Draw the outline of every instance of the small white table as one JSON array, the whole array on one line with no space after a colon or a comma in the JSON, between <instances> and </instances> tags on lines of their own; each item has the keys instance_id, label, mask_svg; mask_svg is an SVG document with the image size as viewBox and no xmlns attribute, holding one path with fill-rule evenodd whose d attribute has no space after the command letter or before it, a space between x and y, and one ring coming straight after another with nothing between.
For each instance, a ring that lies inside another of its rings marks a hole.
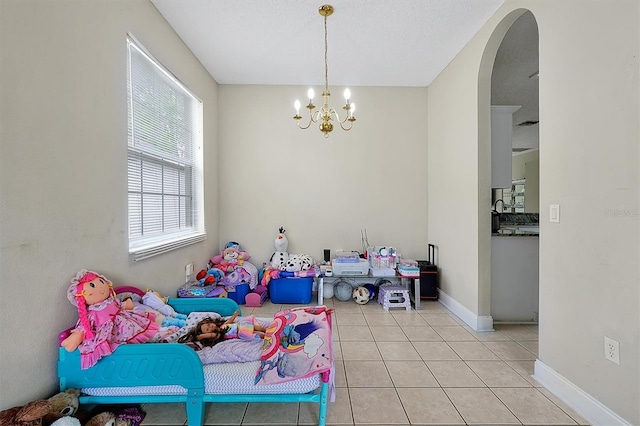
<instances>
[{"instance_id":1,"label":"small white table","mask_svg":"<svg viewBox=\"0 0 640 426\"><path fill-rule=\"evenodd\" d=\"M414 289L413 294L410 292L412 302L415 310L420 310L421 291L420 286L420 281L419 277L406 277L396 273L394 276L374 276L370 274L366 275L333 275L330 277L325 277L324 274L316 277L317 283L318 305L324 305L324 299L323 291L324 287L324 279L329 278L333 279L350 278L355 280L364 279L370 280L385 279L400 279L401 284L406 288L410 289L411 283L406 280L413 280Z\"/></svg>"}]
</instances>

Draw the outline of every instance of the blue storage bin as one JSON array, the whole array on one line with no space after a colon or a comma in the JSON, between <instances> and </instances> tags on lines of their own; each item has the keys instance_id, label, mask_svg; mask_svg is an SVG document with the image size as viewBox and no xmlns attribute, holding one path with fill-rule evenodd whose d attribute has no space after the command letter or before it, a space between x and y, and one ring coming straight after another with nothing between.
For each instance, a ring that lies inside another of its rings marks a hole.
<instances>
[{"instance_id":1,"label":"blue storage bin","mask_svg":"<svg viewBox=\"0 0 640 426\"><path fill-rule=\"evenodd\" d=\"M228 295L227 297L233 300L240 305L245 305L245 296L250 292L250 288L248 283L244 283L235 286L235 291L228 291Z\"/></svg>"},{"instance_id":2,"label":"blue storage bin","mask_svg":"<svg viewBox=\"0 0 640 426\"><path fill-rule=\"evenodd\" d=\"M268 286L269 294L272 303L293 304L309 304L312 297L313 277L293 277L287 278L271 279Z\"/></svg>"}]
</instances>

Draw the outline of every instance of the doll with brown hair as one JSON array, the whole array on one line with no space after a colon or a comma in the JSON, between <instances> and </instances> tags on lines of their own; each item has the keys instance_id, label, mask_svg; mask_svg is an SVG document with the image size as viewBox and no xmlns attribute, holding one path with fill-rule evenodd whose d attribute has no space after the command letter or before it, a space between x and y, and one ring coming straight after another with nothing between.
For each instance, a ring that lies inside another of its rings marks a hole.
<instances>
[{"instance_id":1,"label":"doll with brown hair","mask_svg":"<svg viewBox=\"0 0 640 426\"><path fill-rule=\"evenodd\" d=\"M112 353L119 345L127 343L143 343L152 339L160 327L155 322L155 315L151 312L141 312L124 309L119 300L115 296L112 283L105 276L86 270L81 270L73 279L67 292L67 296L71 303L78 308L79 319L75 328L68 337L61 342L61 346L71 353L78 347L81 354L81 368L86 369L94 365L101 358Z\"/></svg>"},{"instance_id":2,"label":"doll with brown hair","mask_svg":"<svg viewBox=\"0 0 640 426\"><path fill-rule=\"evenodd\" d=\"M233 315L226 320L222 318L213 318L207 317L198 322L195 327L177 341L183 343L194 343L196 347L212 346L225 340L232 339L255 340L264 338L265 328L260 324L256 320L253 316L243 318L237 322L235 321L239 314L237 310Z\"/></svg>"}]
</instances>

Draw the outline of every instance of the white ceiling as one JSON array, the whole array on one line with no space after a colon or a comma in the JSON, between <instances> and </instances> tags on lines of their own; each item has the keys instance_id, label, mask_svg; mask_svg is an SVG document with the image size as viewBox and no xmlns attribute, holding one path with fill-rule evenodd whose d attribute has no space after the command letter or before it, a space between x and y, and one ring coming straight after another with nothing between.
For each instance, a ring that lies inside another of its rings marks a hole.
<instances>
[{"instance_id":1,"label":"white ceiling","mask_svg":"<svg viewBox=\"0 0 640 426\"><path fill-rule=\"evenodd\" d=\"M155 6L218 83L223 84L296 85L324 85L324 23L318 9L325 2L332 5L336 12L327 18L329 84L344 86L428 86L502 4L503 0L203 0L151 0Z\"/></svg>"},{"instance_id":2,"label":"white ceiling","mask_svg":"<svg viewBox=\"0 0 640 426\"><path fill-rule=\"evenodd\" d=\"M324 82L324 23L317 9L326 2L334 7L335 12L327 18L329 86L388 86L427 87L461 50L502 4L504 0L175 0L151 0L154 5L217 82L221 84L245 84L322 86ZM538 147L538 126L520 127L519 123L538 120L538 79L528 77L538 70L538 33L536 21L531 13L526 13L512 25L504 39L496 56L492 79L492 105L522 105L514 116L514 150Z\"/></svg>"}]
</instances>

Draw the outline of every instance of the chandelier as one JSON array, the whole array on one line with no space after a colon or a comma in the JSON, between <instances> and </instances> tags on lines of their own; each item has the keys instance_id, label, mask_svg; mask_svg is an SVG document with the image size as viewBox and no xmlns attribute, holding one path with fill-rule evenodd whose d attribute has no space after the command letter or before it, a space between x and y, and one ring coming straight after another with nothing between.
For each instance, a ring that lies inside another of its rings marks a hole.
<instances>
[{"instance_id":1,"label":"chandelier","mask_svg":"<svg viewBox=\"0 0 640 426\"><path fill-rule=\"evenodd\" d=\"M350 131L356 119L354 115L355 109L355 104L350 102L350 93L349 89L345 89L344 94L346 101L345 105L341 108L345 110L345 115L343 119L334 108L329 106L329 100L330 94L328 84L328 69L327 54L328 50L327 25L327 17L333 14L334 8L330 5L322 5L317 12L324 17L325 51L324 55L325 69L325 86L322 94L323 100L323 105L319 110L313 111L316 107L313 103L314 91L311 87L308 91L308 96L309 102L306 106L309 112L309 122L305 125L301 125L300 121L302 117L300 114L300 101L296 100L294 106L297 114L293 117L296 121L299 128L304 129L308 129L312 123L319 123L319 130L324 133L324 137L327 138L334 127L333 121L335 120L343 130Z\"/></svg>"}]
</instances>

